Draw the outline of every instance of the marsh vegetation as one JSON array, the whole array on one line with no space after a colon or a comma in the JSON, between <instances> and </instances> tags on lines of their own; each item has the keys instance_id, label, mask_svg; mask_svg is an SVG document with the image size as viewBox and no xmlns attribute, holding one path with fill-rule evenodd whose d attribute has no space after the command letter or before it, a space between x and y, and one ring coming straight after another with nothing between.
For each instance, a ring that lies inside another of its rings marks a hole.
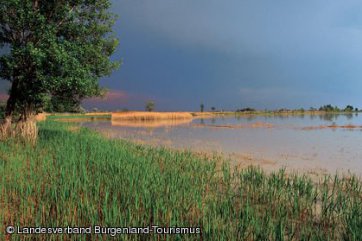
<instances>
[{"instance_id":1,"label":"marsh vegetation","mask_svg":"<svg viewBox=\"0 0 362 241\"><path fill-rule=\"evenodd\" d=\"M2 233L6 225L33 226L39 225L48 226L87 226L97 224L105 226L141 226L156 225L168 227L177 226L202 227L202 235L190 235L143 236L123 235L121 240L298 240L358 240L362 235L362 190L361 180L355 176L327 176L318 182L312 181L309 177L285 173L284 169L267 175L260 169L253 167L241 170L233 169L220 159L197 156L189 152L143 146L120 140L109 140L94 132L84 128L73 129L74 125L49 121L39 123L39 138L35 147L13 139L0 143L0 191L0 229ZM12 235L11 240L59 240L59 236L29 236ZM109 240L111 237L89 236L63 236L64 240Z\"/></svg>"}]
</instances>

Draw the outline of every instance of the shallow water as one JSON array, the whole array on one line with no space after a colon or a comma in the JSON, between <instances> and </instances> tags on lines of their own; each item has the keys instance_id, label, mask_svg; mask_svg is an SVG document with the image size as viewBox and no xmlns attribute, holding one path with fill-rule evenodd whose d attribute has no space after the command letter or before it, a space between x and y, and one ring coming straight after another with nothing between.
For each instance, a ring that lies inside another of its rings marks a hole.
<instances>
[{"instance_id":1,"label":"shallow water","mask_svg":"<svg viewBox=\"0 0 362 241\"><path fill-rule=\"evenodd\" d=\"M172 122L159 125L153 123L143 126L138 123L134 124L128 123L113 123L109 121L85 122L82 125L98 130L114 138L120 138L158 146L165 146L180 149L187 149L211 153L216 152L227 157L233 165L242 165L257 164L267 169L274 170L284 166L288 169L311 173L330 173L350 171L357 174L362 175L362 120L362 115L350 114L348 115L330 115L260 116L238 117L223 117L203 119L195 119L191 121ZM357 128L336 128L336 126L349 126L354 124Z\"/></svg>"}]
</instances>

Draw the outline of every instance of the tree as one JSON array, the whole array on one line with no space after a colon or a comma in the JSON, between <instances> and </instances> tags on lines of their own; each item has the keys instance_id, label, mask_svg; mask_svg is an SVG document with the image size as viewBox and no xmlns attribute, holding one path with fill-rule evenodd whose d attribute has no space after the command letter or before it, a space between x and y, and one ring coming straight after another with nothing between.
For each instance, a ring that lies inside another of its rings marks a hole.
<instances>
[{"instance_id":1,"label":"tree","mask_svg":"<svg viewBox=\"0 0 362 241\"><path fill-rule=\"evenodd\" d=\"M330 104L322 106L319 108L319 111L324 111L328 112L339 111L338 107L334 107Z\"/></svg>"},{"instance_id":2,"label":"tree","mask_svg":"<svg viewBox=\"0 0 362 241\"><path fill-rule=\"evenodd\" d=\"M217 109L215 107L211 107L211 110L214 111Z\"/></svg>"},{"instance_id":3,"label":"tree","mask_svg":"<svg viewBox=\"0 0 362 241\"><path fill-rule=\"evenodd\" d=\"M150 112L154 111L155 107L155 103L152 101L147 101L146 103L145 110L149 112Z\"/></svg>"},{"instance_id":4,"label":"tree","mask_svg":"<svg viewBox=\"0 0 362 241\"><path fill-rule=\"evenodd\" d=\"M346 112L353 112L354 108L353 106L349 105L347 105L344 110Z\"/></svg>"},{"instance_id":5,"label":"tree","mask_svg":"<svg viewBox=\"0 0 362 241\"><path fill-rule=\"evenodd\" d=\"M248 108L244 108L236 110L236 112L252 112L257 111L253 108L247 107Z\"/></svg>"},{"instance_id":6,"label":"tree","mask_svg":"<svg viewBox=\"0 0 362 241\"><path fill-rule=\"evenodd\" d=\"M102 91L98 82L100 77L108 75L119 66L119 62L108 59L114 52L119 42L112 34L112 27L115 21L115 15L108 11L111 5L111 0L69 0L51 1L29 0L0 0L0 46L8 51L0 57L0 78L10 81L11 85L5 111L5 126L11 124L14 114L18 114L21 121L25 121L33 114L42 109L49 99L66 100L72 103L79 103L83 98L100 95Z\"/></svg>"},{"instance_id":7,"label":"tree","mask_svg":"<svg viewBox=\"0 0 362 241\"><path fill-rule=\"evenodd\" d=\"M204 103L200 104L200 112L204 112L204 104L202 104Z\"/></svg>"},{"instance_id":8,"label":"tree","mask_svg":"<svg viewBox=\"0 0 362 241\"><path fill-rule=\"evenodd\" d=\"M81 104L79 99L71 98L68 99L61 96L53 96L50 100L49 102L49 99L47 103L44 107L44 110L47 112L64 112L79 113L80 111L81 106L79 105Z\"/></svg>"}]
</instances>

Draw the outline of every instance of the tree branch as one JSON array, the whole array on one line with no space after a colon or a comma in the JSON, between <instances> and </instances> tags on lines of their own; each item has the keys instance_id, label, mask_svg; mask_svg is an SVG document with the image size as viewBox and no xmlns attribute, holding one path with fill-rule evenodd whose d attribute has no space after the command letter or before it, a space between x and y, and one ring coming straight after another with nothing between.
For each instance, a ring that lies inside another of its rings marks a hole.
<instances>
[{"instance_id":1,"label":"tree branch","mask_svg":"<svg viewBox=\"0 0 362 241\"><path fill-rule=\"evenodd\" d=\"M56 26L58 28L64 23L66 19L65 18L63 19L59 22L58 23ZM73 6L72 7L68 12L68 14L71 14L72 13L76 6L75 5Z\"/></svg>"},{"instance_id":2,"label":"tree branch","mask_svg":"<svg viewBox=\"0 0 362 241\"><path fill-rule=\"evenodd\" d=\"M39 0L34 0L33 5L33 9L34 11L38 10L39 4Z\"/></svg>"}]
</instances>

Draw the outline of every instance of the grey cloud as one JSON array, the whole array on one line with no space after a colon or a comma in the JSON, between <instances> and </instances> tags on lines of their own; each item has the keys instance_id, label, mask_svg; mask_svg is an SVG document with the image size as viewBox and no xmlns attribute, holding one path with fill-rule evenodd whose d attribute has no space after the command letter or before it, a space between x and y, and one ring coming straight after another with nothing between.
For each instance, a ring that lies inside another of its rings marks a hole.
<instances>
[{"instance_id":1,"label":"grey cloud","mask_svg":"<svg viewBox=\"0 0 362 241\"><path fill-rule=\"evenodd\" d=\"M259 1L251 0L247 1L187 0L178 1L174 0L156 0L152 1L142 0L134 0L130 1L119 1L116 6L126 8L123 18L151 31L153 31L181 44L188 44L208 46L226 51L241 52L249 51L258 53L263 52L274 52L286 54L291 52L296 53L303 53L307 52L314 53L318 51L322 53L342 48L344 51L350 49L350 45L356 46L357 43L362 41L362 34L335 24L341 19L352 9L362 5L353 0L350 4L337 1L332 2L318 1ZM362 48L354 49L354 51L362 52Z\"/></svg>"}]
</instances>

